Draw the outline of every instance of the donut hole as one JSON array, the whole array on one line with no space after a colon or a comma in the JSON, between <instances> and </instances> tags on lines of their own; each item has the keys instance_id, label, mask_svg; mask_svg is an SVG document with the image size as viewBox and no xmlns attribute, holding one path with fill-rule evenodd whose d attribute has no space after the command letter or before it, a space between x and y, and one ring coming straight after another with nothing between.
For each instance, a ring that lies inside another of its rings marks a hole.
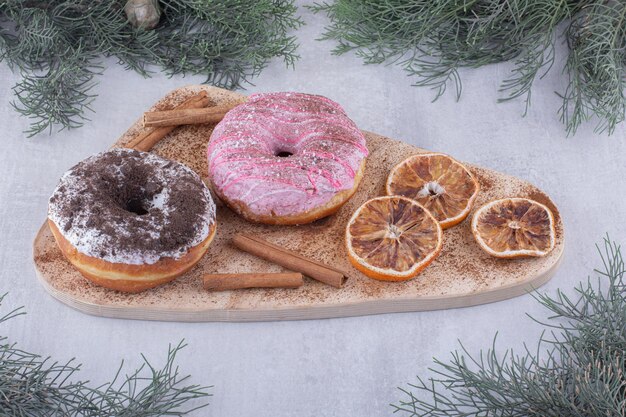
<instances>
[{"instance_id":1,"label":"donut hole","mask_svg":"<svg viewBox=\"0 0 626 417\"><path fill-rule=\"evenodd\" d=\"M132 198L127 200L123 206L124 210L135 214L140 216L150 213L146 207L147 200L139 198Z\"/></svg>"},{"instance_id":2,"label":"donut hole","mask_svg":"<svg viewBox=\"0 0 626 417\"><path fill-rule=\"evenodd\" d=\"M149 214L151 210L155 207L155 200L164 189L161 185L152 181L148 181L141 179L131 179L125 184L113 193L114 199L119 207L126 212L131 213L137 216L143 216Z\"/></svg>"},{"instance_id":3,"label":"donut hole","mask_svg":"<svg viewBox=\"0 0 626 417\"><path fill-rule=\"evenodd\" d=\"M292 156L293 154L293 153L288 151L280 150L275 153L275 156L283 158Z\"/></svg>"},{"instance_id":4,"label":"donut hole","mask_svg":"<svg viewBox=\"0 0 626 417\"><path fill-rule=\"evenodd\" d=\"M128 186L123 189L116 195L115 199L121 209L129 213L139 216L144 216L150 213L150 209L154 207L153 201L155 197L160 191L160 189L149 184L145 185L142 184L138 186Z\"/></svg>"}]
</instances>

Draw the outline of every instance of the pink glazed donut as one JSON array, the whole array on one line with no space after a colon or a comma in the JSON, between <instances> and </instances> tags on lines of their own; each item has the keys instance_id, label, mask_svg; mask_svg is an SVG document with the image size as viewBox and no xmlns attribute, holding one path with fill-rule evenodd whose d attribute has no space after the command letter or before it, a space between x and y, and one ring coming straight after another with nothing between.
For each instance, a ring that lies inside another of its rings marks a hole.
<instances>
[{"instance_id":1,"label":"pink glazed donut","mask_svg":"<svg viewBox=\"0 0 626 417\"><path fill-rule=\"evenodd\" d=\"M287 225L308 223L336 212L355 192L362 177L368 152L365 137L353 122L349 119L340 105L325 97L300 93L281 92L250 95L247 102L230 110L213 131L208 148L209 177L215 192L230 208L248 220L261 223Z\"/></svg>"}]
</instances>

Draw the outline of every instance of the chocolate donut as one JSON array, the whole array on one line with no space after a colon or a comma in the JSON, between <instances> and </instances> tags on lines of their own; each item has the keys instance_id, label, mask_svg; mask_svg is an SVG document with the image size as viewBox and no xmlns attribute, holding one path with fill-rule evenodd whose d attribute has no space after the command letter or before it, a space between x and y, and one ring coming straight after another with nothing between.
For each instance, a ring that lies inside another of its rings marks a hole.
<instances>
[{"instance_id":1,"label":"chocolate donut","mask_svg":"<svg viewBox=\"0 0 626 417\"><path fill-rule=\"evenodd\" d=\"M124 291L139 291L169 281L192 267L205 252L215 233L215 206L209 191L198 175L184 165L152 154L126 149L113 149L83 160L63 175L49 202L48 219L57 242L68 259L88 278L100 285Z\"/></svg>"},{"instance_id":2,"label":"chocolate donut","mask_svg":"<svg viewBox=\"0 0 626 417\"><path fill-rule=\"evenodd\" d=\"M270 224L301 224L310 222L333 213L341 207L356 191L363 172L368 152L364 135L347 116L340 105L325 97L300 93L268 93L251 95L245 103L228 112L212 133L208 148L209 176L216 194L234 210L248 220Z\"/></svg>"}]
</instances>

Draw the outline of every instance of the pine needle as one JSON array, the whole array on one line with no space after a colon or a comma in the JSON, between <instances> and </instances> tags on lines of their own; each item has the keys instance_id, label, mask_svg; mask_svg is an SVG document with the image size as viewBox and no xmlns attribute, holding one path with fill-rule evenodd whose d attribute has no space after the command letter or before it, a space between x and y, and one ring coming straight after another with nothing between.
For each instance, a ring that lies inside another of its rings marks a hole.
<instances>
[{"instance_id":1,"label":"pine needle","mask_svg":"<svg viewBox=\"0 0 626 417\"><path fill-rule=\"evenodd\" d=\"M565 69L570 82L562 95L564 102L559 114L569 134L574 134L581 123L595 115L599 121L597 131L612 133L616 125L624 120L626 105L624 90L626 83L626 3L622 0L444 0L440 1L422 0L336 0L311 6L313 11L326 14L331 20L321 40L336 40L335 55L353 51L368 64L393 62L403 67L415 80L414 85L433 88L435 100L451 86L458 100L462 90L459 68L477 68L494 63L512 61L513 67L510 76L501 82L499 101L523 99L525 116L531 103L531 93L534 82L553 69L556 43L565 38L571 50ZM566 24L567 30L563 33L560 24Z\"/></svg>"},{"instance_id":2,"label":"pine needle","mask_svg":"<svg viewBox=\"0 0 626 417\"><path fill-rule=\"evenodd\" d=\"M598 271L598 280L589 279L576 288L575 299L560 291L554 296L536 293L534 298L553 314L546 322L536 321L547 328L532 350L528 345L520 355L509 349L501 353L496 347L495 339L491 348L474 356L461 346L461 350L453 352L449 361L435 360L434 376L426 380L418 377L417 381L399 389L404 398L392 405L395 412L411 416L463 416L620 417L626 415L626 273L621 248L607 237L598 249L603 266Z\"/></svg>"},{"instance_id":3,"label":"pine needle","mask_svg":"<svg viewBox=\"0 0 626 417\"><path fill-rule=\"evenodd\" d=\"M98 387L91 387L87 381L74 380L82 367L72 359L66 362L57 362L45 357L19 349L16 344L9 343L7 337L0 335L0 417L26 416L41 417L111 417L135 417L182 416L208 405L206 401L211 395L206 391L211 388L188 383L189 376L181 376L175 362L176 356L186 345L181 341L177 346L170 346L165 364L160 368L153 367L143 355L144 365L127 375L122 375L123 363L119 367L113 381ZM24 314L24 310L20 307L5 314L0 319L0 324ZM0 307L3 303L5 295L0 296Z\"/></svg>"},{"instance_id":4,"label":"pine needle","mask_svg":"<svg viewBox=\"0 0 626 417\"><path fill-rule=\"evenodd\" d=\"M121 65L144 76L150 76L152 67L161 69L170 75L185 74L204 75L207 83L228 88L240 87L259 74L272 58L282 58L289 67L298 59L296 39L288 33L302 24L292 0L260 0L251 2L243 0L160 0L164 15L155 30L134 29L128 22L124 10L125 0L0 0L0 59L24 77L14 88L16 99L13 104L19 113L33 120L27 135L32 136L46 130L82 127L95 96L92 92L97 79L102 73L101 58L116 57Z\"/></svg>"}]
</instances>

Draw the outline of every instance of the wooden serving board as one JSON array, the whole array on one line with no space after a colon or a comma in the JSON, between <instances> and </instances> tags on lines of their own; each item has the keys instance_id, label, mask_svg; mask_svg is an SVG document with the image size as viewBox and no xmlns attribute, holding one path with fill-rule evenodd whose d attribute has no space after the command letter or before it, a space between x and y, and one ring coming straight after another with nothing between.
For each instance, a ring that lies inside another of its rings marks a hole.
<instances>
[{"instance_id":1,"label":"wooden serving board","mask_svg":"<svg viewBox=\"0 0 626 417\"><path fill-rule=\"evenodd\" d=\"M364 178L353 198L335 215L305 226L270 226L248 223L217 201L217 235L207 254L195 268L172 283L137 294L127 294L101 288L85 280L61 254L47 225L43 224L34 241L34 261L40 282L53 297L83 312L100 316L135 319L178 321L252 321L309 319L454 308L492 302L518 296L542 285L550 279L557 269L564 249L563 226L558 210L546 194L528 182L480 167L467 165L480 181L481 190L477 199L477 206L493 199L512 196L529 197L545 204L552 209L556 220L557 246L547 257L507 260L492 258L481 250L473 239L468 220L444 232L444 246L441 255L423 272L413 280L398 283L380 282L366 277L349 264L344 246L344 230L346 222L357 207L370 198L383 194L384 182L391 167L408 156L425 150L371 133L365 132L370 150ZM277 272L282 268L238 250L230 244L233 234L242 231L261 236L273 242L347 271L349 277L344 287L338 289L307 278L304 286L298 289L251 289L221 292L203 291L201 280L202 273ZM207 180L207 164L205 152L213 125L178 127L151 151L188 165ZM204 86L190 86L173 91L155 105L153 109L169 109L203 88L217 105L243 101L244 96L225 90ZM138 121L113 146L119 146L129 142L141 129Z\"/></svg>"}]
</instances>

